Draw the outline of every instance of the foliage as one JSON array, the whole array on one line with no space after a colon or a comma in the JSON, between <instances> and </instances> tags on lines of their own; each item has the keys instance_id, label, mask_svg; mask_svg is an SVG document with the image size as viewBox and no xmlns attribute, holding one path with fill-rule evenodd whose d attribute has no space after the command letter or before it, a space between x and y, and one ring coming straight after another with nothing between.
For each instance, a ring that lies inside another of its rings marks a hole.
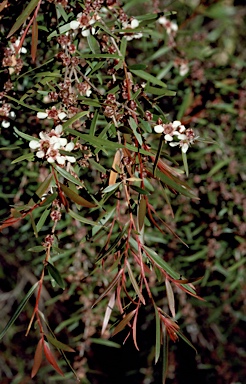
<instances>
[{"instance_id":1,"label":"foliage","mask_svg":"<svg viewBox=\"0 0 246 384\"><path fill-rule=\"evenodd\" d=\"M1 95L2 132L1 151L4 168L1 196L2 200L3 264L1 274L8 303L5 312L10 318L1 335L6 346L9 337L14 351L22 342L23 323L30 321L27 331L31 340L27 361L32 376L44 377L49 368L45 366L39 371L44 356L53 369L73 383L73 373L84 382L96 382L101 369L97 359L90 359L94 344L118 349L131 335L136 349L147 351L145 342L141 338L143 325L154 329L151 343L155 344L153 356L148 349L149 361L156 362L157 380L160 363L163 368L163 381L172 377L173 357L180 347L171 346L171 354L168 361L168 339L174 342L181 338L187 343L213 352L213 359L198 355L199 366L219 382L222 378L229 382L241 381L241 371L237 374L242 348L235 351L238 359L234 365L220 365L218 360L227 358L230 349L225 340L235 332L240 340L240 324L244 319L240 307L243 301L243 266L245 262L243 185L245 178L240 168L243 152L238 145L242 142L245 117L245 94L243 90L244 54L237 51L236 41L244 36L239 6L197 2L178 3L158 9L158 2L144 2L145 8L140 7L140 1L125 2L124 7L116 1L33 1L22 3L22 12L13 4L3 3L2 31L5 42L2 60L3 91ZM5 363L3 371L6 382L20 382L27 367L22 363L9 369ZM204 274L198 296L193 284ZM58 355L50 348L52 344L64 358L57 363ZM145 373L146 381L152 370L149 362ZM65 354L75 350L80 353L74 358ZM231 323L223 337L228 315ZM49 370L50 380L63 380L52 374ZM13 204L8 218L7 211L10 199ZM13 278L19 282L13 290ZM194 128L202 138L195 137ZM141 381L135 374L134 383ZM184 321L183 328L176 323Z\"/></svg>"}]
</instances>

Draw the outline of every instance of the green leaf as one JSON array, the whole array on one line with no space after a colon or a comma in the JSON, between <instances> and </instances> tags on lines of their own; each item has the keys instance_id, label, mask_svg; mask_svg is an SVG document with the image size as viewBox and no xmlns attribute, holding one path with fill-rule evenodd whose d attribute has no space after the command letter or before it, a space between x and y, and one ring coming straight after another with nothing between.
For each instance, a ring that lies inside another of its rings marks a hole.
<instances>
[{"instance_id":1,"label":"green leaf","mask_svg":"<svg viewBox=\"0 0 246 384\"><path fill-rule=\"evenodd\" d=\"M137 213L138 225L139 231L141 231L142 227L143 227L146 214L146 200L142 195L140 201L138 208L138 215Z\"/></svg>"},{"instance_id":2,"label":"green leaf","mask_svg":"<svg viewBox=\"0 0 246 384\"><path fill-rule=\"evenodd\" d=\"M189 171L188 166L187 157L186 153L182 152L182 156L184 167L187 177L189 176Z\"/></svg>"},{"instance_id":3,"label":"green leaf","mask_svg":"<svg viewBox=\"0 0 246 384\"><path fill-rule=\"evenodd\" d=\"M168 371L168 338L166 328L163 324L163 354L162 371L162 384L165 384L166 382L167 375Z\"/></svg>"},{"instance_id":4,"label":"green leaf","mask_svg":"<svg viewBox=\"0 0 246 384\"><path fill-rule=\"evenodd\" d=\"M15 164L19 162L21 162L25 160L30 161L32 161L34 157L34 154L29 152L29 153L24 154L21 156L12 161L11 164Z\"/></svg>"},{"instance_id":5,"label":"green leaf","mask_svg":"<svg viewBox=\"0 0 246 384\"><path fill-rule=\"evenodd\" d=\"M142 70L146 69L146 65L142 64L133 64L135 65L128 66L129 70Z\"/></svg>"},{"instance_id":6,"label":"green leaf","mask_svg":"<svg viewBox=\"0 0 246 384\"><path fill-rule=\"evenodd\" d=\"M33 200L36 200L35 197L38 198L39 201L44 194L48 188L50 184L53 177L53 176L51 173L39 186L32 198L29 200L28 204L29 206L35 204L35 201Z\"/></svg>"},{"instance_id":7,"label":"green leaf","mask_svg":"<svg viewBox=\"0 0 246 384\"><path fill-rule=\"evenodd\" d=\"M62 176L67 180L71 181L74 184L80 186L84 188L84 184L81 181L77 179L72 175L64 169L60 167L55 165L54 167L57 171Z\"/></svg>"},{"instance_id":8,"label":"green leaf","mask_svg":"<svg viewBox=\"0 0 246 384\"><path fill-rule=\"evenodd\" d=\"M39 139L35 137L31 136L20 131L15 127L14 126L14 130L17 134L19 136L29 141L34 140L39 141Z\"/></svg>"},{"instance_id":9,"label":"green leaf","mask_svg":"<svg viewBox=\"0 0 246 384\"><path fill-rule=\"evenodd\" d=\"M167 87L165 83L158 79L154 76L142 70L131 70L135 75L143 79L152 83L160 86L165 88Z\"/></svg>"},{"instance_id":10,"label":"green leaf","mask_svg":"<svg viewBox=\"0 0 246 384\"><path fill-rule=\"evenodd\" d=\"M20 100L18 100L6 94L5 97L14 102L30 110L32 110L37 112L41 112L43 111L39 108L35 107L32 105L25 104L25 103ZM34 139L33 137L32 139Z\"/></svg>"},{"instance_id":11,"label":"green leaf","mask_svg":"<svg viewBox=\"0 0 246 384\"><path fill-rule=\"evenodd\" d=\"M36 282L31 288L26 295L22 300L15 312L14 314L8 322L7 324L1 332L0 335L0 340L2 339L8 330L12 325L23 310L27 302L37 287L39 283L40 282Z\"/></svg>"},{"instance_id":12,"label":"green leaf","mask_svg":"<svg viewBox=\"0 0 246 384\"><path fill-rule=\"evenodd\" d=\"M117 348L121 348L121 345L112 341L105 339L101 339L91 338L89 339L91 343L103 345L108 347Z\"/></svg>"},{"instance_id":13,"label":"green leaf","mask_svg":"<svg viewBox=\"0 0 246 384\"><path fill-rule=\"evenodd\" d=\"M78 214L71 210L69 210L68 213L71 217L77 220L82 223L94 226L96 225L97 226L101 225L97 222L95 222L91 220L85 218L83 214L83 216Z\"/></svg>"},{"instance_id":14,"label":"green leaf","mask_svg":"<svg viewBox=\"0 0 246 384\"><path fill-rule=\"evenodd\" d=\"M177 330L176 332L180 338L181 337L191 348L193 348L196 353L197 353L197 351L195 347L193 345L184 335L181 331Z\"/></svg>"},{"instance_id":15,"label":"green leaf","mask_svg":"<svg viewBox=\"0 0 246 384\"><path fill-rule=\"evenodd\" d=\"M93 117L90 127L89 133L91 136L95 136L96 125L97 123L99 112L100 111L96 110Z\"/></svg>"},{"instance_id":16,"label":"green leaf","mask_svg":"<svg viewBox=\"0 0 246 384\"><path fill-rule=\"evenodd\" d=\"M167 185L176 191L190 198L197 198L193 193L192 191L189 191L190 187L184 182L183 181L181 182L177 177L173 176L173 179L172 179L157 169L156 172L156 177L160 179L163 183Z\"/></svg>"},{"instance_id":17,"label":"green leaf","mask_svg":"<svg viewBox=\"0 0 246 384\"><path fill-rule=\"evenodd\" d=\"M128 272L130 279L131 282L137 295L142 303L145 305L145 300L140 290L134 275L131 268L130 264L129 264L128 260L126 260L126 264Z\"/></svg>"},{"instance_id":18,"label":"green leaf","mask_svg":"<svg viewBox=\"0 0 246 384\"><path fill-rule=\"evenodd\" d=\"M14 34L21 26L27 19L28 17L32 12L38 4L40 0L31 0L28 5L25 9L17 19L15 23L12 27L9 33L8 32L7 38L8 38Z\"/></svg>"},{"instance_id":19,"label":"green leaf","mask_svg":"<svg viewBox=\"0 0 246 384\"><path fill-rule=\"evenodd\" d=\"M134 119L131 116L129 120L130 127L131 127L134 134L140 146L141 147L143 143L142 137L140 133L137 130L138 126Z\"/></svg>"},{"instance_id":20,"label":"green leaf","mask_svg":"<svg viewBox=\"0 0 246 384\"><path fill-rule=\"evenodd\" d=\"M48 262L47 263L47 268L50 275L55 281L58 285L59 286L63 289L65 289L65 283L61 276L59 272L53 265Z\"/></svg>"},{"instance_id":21,"label":"green leaf","mask_svg":"<svg viewBox=\"0 0 246 384\"><path fill-rule=\"evenodd\" d=\"M28 249L27 251L32 252L37 252L37 253L45 251L45 248L42 246L35 246L33 247Z\"/></svg>"},{"instance_id":22,"label":"green leaf","mask_svg":"<svg viewBox=\"0 0 246 384\"><path fill-rule=\"evenodd\" d=\"M88 115L88 111L84 111L80 112L75 115L64 123L62 124L63 128L63 130L65 130L76 121L85 116Z\"/></svg>"},{"instance_id":23,"label":"green leaf","mask_svg":"<svg viewBox=\"0 0 246 384\"><path fill-rule=\"evenodd\" d=\"M155 304L154 305L155 312L156 328L156 334L155 351L155 365L158 362L160 355L161 340L160 327L161 327L159 313L157 308Z\"/></svg>"},{"instance_id":24,"label":"green leaf","mask_svg":"<svg viewBox=\"0 0 246 384\"><path fill-rule=\"evenodd\" d=\"M158 88L147 85L144 89L144 90L146 93L150 93L154 95L161 96L175 96L176 94L176 92L169 90L165 88Z\"/></svg>"},{"instance_id":25,"label":"green leaf","mask_svg":"<svg viewBox=\"0 0 246 384\"><path fill-rule=\"evenodd\" d=\"M100 47L97 41L94 36L90 34L90 35L87 36L87 38L88 44L91 50L94 54L100 54Z\"/></svg>"},{"instance_id":26,"label":"green leaf","mask_svg":"<svg viewBox=\"0 0 246 384\"><path fill-rule=\"evenodd\" d=\"M231 158L229 157L225 160L219 161L209 172L207 176L210 177L214 175L216 173L222 168L227 165L231 162Z\"/></svg>"},{"instance_id":27,"label":"green leaf","mask_svg":"<svg viewBox=\"0 0 246 384\"><path fill-rule=\"evenodd\" d=\"M36 226L37 233L41 230L46 220L50 213L50 209L46 209L42 214Z\"/></svg>"},{"instance_id":28,"label":"green leaf","mask_svg":"<svg viewBox=\"0 0 246 384\"><path fill-rule=\"evenodd\" d=\"M145 195L149 195L149 192L135 185L130 185L130 189L131 188L140 194Z\"/></svg>"},{"instance_id":29,"label":"green leaf","mask_svg":"<svg viewBox=\"0 0 246 384\"><path fill-rule=\"evenodd\" d=\"M163 260L157 253L150 248L146 246L143 246L143 249L147 252L146 255L146 256L151 258L154 263L155 263L168 274L174 279L179 279L180 275L171 268L168 263ZM188 285L184 284L184 287L190 292L194 295L196 295L196 293L194 289L193 289Z\"/></svg>"},{"instance_id":30,"label":"green leaf","mask_svg":"<svg viewBox=\"0 0 246 384\"><path fill-rule=\"evenodd\" d=\"M106 174L107 170L99 163L98 163L93 159L89 158L91 159L88 159L89 162L91 166L97 170L98 171L102 173Z\"/></svg>"},{"instance_id":31,"label":"green leaf","mask_svg":"<svg viewBox=\"0 0 246 384\"><path fill-rule=\"evenodd\" d=\"M108 186L101 192L103 193L107 193L117 190L118 188L122 183L123 182L118 182L116 183Z\"/></svg>"},{"instance_id":32,"label":"green leaf","mask_svg":"<svg viewBox=\"0 0 246 384\"><path fill-rule=\"evenodd\" d=\"M96 204L93 203L88 201L81 196L75 192L70 188L61 183L60 182L60 186L62 190L67 196L68 197L74 202L79 205L83 206L84 207L91 208L96 207Z\"/></svg>"},{"instance_id":33,"label":"green leaf","mask_svg":"<svg viewBox=\"0 0 246 384\"><path fill-rule=\"evenodd\" d=\"M50 335L45 333L45 335L48 341L52 344L57 348L64 351L69 352L75 352L75 350L71 348L71 347L59 341L55 338Z\"/></svg>"}]
</instances>

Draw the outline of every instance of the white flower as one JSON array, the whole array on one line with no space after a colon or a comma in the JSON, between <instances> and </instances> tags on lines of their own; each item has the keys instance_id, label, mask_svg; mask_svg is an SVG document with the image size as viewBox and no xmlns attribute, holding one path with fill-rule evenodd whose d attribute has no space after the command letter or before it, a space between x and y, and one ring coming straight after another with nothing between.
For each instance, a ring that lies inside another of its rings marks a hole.
<instances>
[{"instance_id":1,"label":"white flower","mask_svg":"<svg viewBox=\"0 0 246 384\"><path fill-rule=\"evenodd\" d=\"M80 22L76 20L74 20L70 22L70 28L74 30L78 29L80 25Z\"/></svg>"},{"instance_id":2,"label":"white flower","mask_svg":"<svg viewBox=\"0 0 246 384\"><path fill-rule=\"evenodd\" d=\"M157 133L163 133L164 131L164 126L162 125L157 125L154 127L154 131Z\"/></svg>"},{"instance_id":3,"label":"white flower","mask_svg":"<svg viewBox=\"0 0 246 384\"><path fill-rule=\"evenodd\" d=\"M76 158L72 156L65 156L59 153L60 149L70 152L74 149L74 143L70 142L68 143L66 138L61 137L63 130L62 125L57 125L55 129L52 129L49 133L43 132L39 133L40 140L31 140L28 146L32 149L37 150L36 155L38 158L42 158L46 159L50 163L57 163L60 165L65 165L66 161L71 162L76 162Z\"/></svg>"},{"instance_id":4,"label":"white flower","mask_svg":"<svg viewBox=\"0 0 246 384\"><path fill-rule=\"evenodd\" d=\"M9 122L5 120L3 120L1 125L2 125L3 128L8 128L10 126L10 122Z\"/></svg>"},{"instance_id":5,"label":"white flower","mask_svg":"<svg viewBox=\"0 0 246 384\"><path fill-rule=\"evenodd\" d=\"M132 19L130 26L132 29L136 28L140 25L139 24L138 20L134 18L135 19Z\"/></svg>"},{"instance_id":6,"label":"white flower","mask_svg":"<svg viewBox=\"0 0 246 384\"><path fill-rule=\"evenodd\" d=\"M81 33L82 35L82 36L86 37L90 35L90 30L85 28L84 26Z\"/></svg>"},{"instance_id":7,"label":"white flower","mask_svg":"<svg viewBox=\"0 0 246 384\"><path fill-rule=\"evenodd\" d=\"M187 64L183 63L183 65L182 63L179 69L179 72L180 76L184 76L189 72L189 68Z\"/></svg>"},{"instance_id":8,"label":"white flower","mask_svg":"<svg viewBox=\"0 0 246 384\"><path fill-rule=\"evenodd\" d=\"M41 119L45 119L48 115L48 113L44 112L38 112L37 115L38 118Z\"/></svg>"},{"instance_id":9,"label":"white flower","mask_svg":"<svg viewBox=\"0 0 246 384\"><path fill-rule=\"evenodd\" d=\"M164 16L163 16L159 18L158 21L166 30L168 34L171 34L173 31L173 34L177 34L176 33L178 29L178 27L176 23L172 22L169 20Z\"/></svg>"},{"instance_id":10,"label":"white flower","mask_svg":"<svg viewBox=\"0 0 246 384\"><path fill-rule=\"evenodd\" d=\"M67 116L65 112L61 112L58 114L58 118L61 120L62 120Z\"/></svg>"}]
</instances>

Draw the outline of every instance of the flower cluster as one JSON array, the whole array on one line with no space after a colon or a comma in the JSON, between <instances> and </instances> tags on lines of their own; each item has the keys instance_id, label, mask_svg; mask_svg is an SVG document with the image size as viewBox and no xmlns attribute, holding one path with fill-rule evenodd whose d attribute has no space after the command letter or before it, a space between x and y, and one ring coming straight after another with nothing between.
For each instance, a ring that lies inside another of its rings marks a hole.
<instances>
[{"instance_id":1,"label":"flower cluster","mask_svg":"<svg viewBox=\"0 0 246 384\"><path fill-rule=\"evenodd\" d=\"M194 141L199 137L196 137L192 128L186 129L184 125L182 125L180 121L174 121L174 122L167 124L159 124L155 126L154 127L154 131L157 133L163 133L165 141L169 143L169 145L173 147L179 145L182 149L182 153L186 153L190 145L194 143ZM179 141L174 141L175 136Z\"/></svg>"},{"instance_id":2,"label":"flower cluster","mask_svg":"<svg viewBox=\"0 0 246 384\"><path fill-rule=\"evenodd\" d=\"M178 29L178 25L176 23L172 22L169 20L164 16L163 16L158 19L159 24L161 24L166 30L168 35L172 35L175 36Z\"/></svg>"},{"instance_id":3,"label":"flower cluster","mask_svg":"<svg viewBox=\"0 0 246 384\"><path fill-rule=\"evenodd\" d=\"M139 25L139 23L137 19L133 18L130 23L126 22L122 22L123 29L134 29L138 27ZM138 33L134 33L136 34L130 33L126 33L125 36L126 40L130 41L130 40L134 39L138 39L142 37L144 35L140 32Z\"/></svg>"},{"instance_id":4,"label":"flower cluster","mask_svg":"<svg viewBox=\"0 0 246 384\"><path fill-rule=\"evenodd\" d=\"M63 132L62 125L57 125L55 129L52 129L49 133L43 132L43 131L39 133L40 140L34 140L30 141L29 146L32 149L37 150L36 155L39 158L47 159L48 163L57 163L61 166L65 165L66 161L73 163L76 161L75 157L60 154L60 150L64 150L69 152L74 149L74 143L70 142L68 143L66 138L61 137Z\"/></svg>"}]
</instances>

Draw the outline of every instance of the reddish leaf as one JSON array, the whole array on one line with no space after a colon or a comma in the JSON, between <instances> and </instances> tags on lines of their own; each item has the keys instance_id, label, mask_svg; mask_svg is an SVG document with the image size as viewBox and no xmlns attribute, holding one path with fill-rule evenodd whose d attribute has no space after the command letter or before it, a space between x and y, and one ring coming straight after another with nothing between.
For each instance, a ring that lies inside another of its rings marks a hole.
<instances>
[{"instance_id":1,"label":"reddish leaf","mask_svg":"<svg viewBox=\"0 0 246 384\"><path fill-rule=\"evenodd\" d=\"M112 185L116 183L116 181L118 173L116 170L116 166L118 166L119 168L121 161L121 154L120 150L117 150L113 161L112 168L110 174L109 181L109 185Z\"/></svg>"},{"instance_id":2,"label":"reddish leaf","mask_svg":"<svg viewBox=\"0 0 246 384\"><path fill-rule=\"evenodd\" d=\"M85 207L90 208L96 207L96 204L93 203L88 201L78 194L68 187L61 183L60 182L60 187L63 192L73 201L77 204Z\"/></svg>"},{"instance_id":3,"label":"reddish leaf","mask_svg":"<svg viewBox=\"0 0 246 384\"><path fill-rule=\"evenodd\" d=\"M172 314L173 318L174 318L176 314L175 309L175 303L173 291L172 287L170 283L170 282L166 276L165 282L167 294L168 303L170 311Z\"/></svg>"},{"instance_id":4,"label":"reddish leaf","mask_svg":"<svg viewBox=\"0 0 246 384\"><path fill-rule=\"evenodd\" d=\"M44 341L43 336L39 341L37 345L37 347L35 353L33 366L31 374L31 378L33 378L37 373L40 367L42 360L43 355L42 353Z\"/></svg>"},{"instance_id":5,"label":"reddish leaf","mask_svg":"<svg viewBox=\"0 0 246 384\"><path fill-rule=\"evenodd\" d=\"M32 61L35 62L37 50L38 38L38 26L36 18L35 18L33 22L32 29L32 38L31 49L31 53Z\"/></svg>"},{"instance_id":6,"label":"reddish leaf","mask_svg":"<svg viewBox=\"0 0 246 384\"><path fill-rule=\"evenodd\" d=\"M118 324L114 330L113 335L113 336L117 334L118 332L122 331L125 327L130 321L136 312L136 309L132 311L125 316L122 321Z\"/></svg>"},{"instance_id":7,"label":"reddish leaf","mask_svg":"<svg viewBox=\"0 0 246 384\"><path fill-rule=\"evenodd\" d=\"M64 376L64 374L60 368L59 367L55 359L55 358L51 352L47 342L44 342L44 346L43 344L44 349L44 353L48 361L53 367L60 375Z\"/></svg>"}]
</instances>

